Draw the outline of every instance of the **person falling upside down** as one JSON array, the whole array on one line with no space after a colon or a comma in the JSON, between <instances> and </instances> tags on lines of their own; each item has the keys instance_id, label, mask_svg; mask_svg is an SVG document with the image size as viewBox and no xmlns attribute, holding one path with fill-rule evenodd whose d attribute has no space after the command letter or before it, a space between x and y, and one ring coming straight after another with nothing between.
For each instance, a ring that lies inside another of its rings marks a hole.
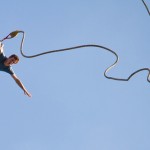
<instances>
[{"instance_id":1,"label":"person falling upside down","mask_svg":"<svg viewBox=\"0 0 150 150\"><path fill-rule=\"evenodd\" d=\"M4 54L4 50L3 48L4 46L5 45L0 42L0 71L3 71L10 74L11 76L22 90L24 91L24 94L30 97L31 97L31 95L26 89L22 83L16 75L12 69L12 67L10 67L14 64L17 64L19 62L19 58L18 56L14 54L10 56L7 58Z\"/></svg>"}]
</instances>

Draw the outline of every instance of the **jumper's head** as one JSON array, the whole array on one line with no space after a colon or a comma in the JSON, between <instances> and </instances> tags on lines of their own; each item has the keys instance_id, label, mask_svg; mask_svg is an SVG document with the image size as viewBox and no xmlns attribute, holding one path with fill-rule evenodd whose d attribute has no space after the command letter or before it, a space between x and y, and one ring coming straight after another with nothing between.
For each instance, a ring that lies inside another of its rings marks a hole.
<instances>
[{"instance_id":1,"label":"jumper's head","mask_svg":"<svg viewBox=\"0 0 150 150\"><path fill-rule=\"evenodd\" d=\"M6 59L6 64L9 66L15 64L17 64L19 61L19 57L16 55L14 54L10 56Z\"/></svg>"}]
</instances>

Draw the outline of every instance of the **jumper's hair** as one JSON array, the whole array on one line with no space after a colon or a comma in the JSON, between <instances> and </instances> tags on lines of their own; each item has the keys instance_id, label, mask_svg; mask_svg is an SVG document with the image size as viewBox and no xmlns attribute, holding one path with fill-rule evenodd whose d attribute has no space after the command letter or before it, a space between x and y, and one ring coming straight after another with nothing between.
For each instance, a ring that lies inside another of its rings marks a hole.
<instances>
[{"instance_id":1,"label":"jumper's hair","mask_svg":"<svg viewBox=\"0 0 150 150\"><path fill-rule=\"evenodd\" d=\"M8 57L10 58L14 58L16 61L17 64L19 61L19 57L17 55L13 54L10 56Z\"/></svg>"}]
</instances>

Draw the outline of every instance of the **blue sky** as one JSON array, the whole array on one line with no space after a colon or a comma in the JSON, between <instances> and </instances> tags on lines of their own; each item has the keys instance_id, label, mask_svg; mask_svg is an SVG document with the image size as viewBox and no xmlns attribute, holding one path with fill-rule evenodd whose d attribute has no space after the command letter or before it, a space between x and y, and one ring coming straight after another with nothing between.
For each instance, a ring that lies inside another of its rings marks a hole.
<instances>
[{"instance_id":1,"label":"blue sky","mask_svg":"<svg viewBox=\"0 0 150 150\"><path fill-rule=\"evenodd\" d=\"M13 67L16 74L21 80L25 86L32 95L32 99L27 97L8 74L1 72L0 78L1 86L0 125L0 149L5 150L61 150L142 150L150 150L150 123L149 119L150 113L150 85L146 80L147 72L141 72L135 76L128 82L120 82L106 79L103 75L105 69L113 63L115 59L113 55L101 49L91 48L87 48L66 52L46 55L32 59L27 59L21 56L19 49L21 38L21 34L15 38L4 42L6 56L15 53L20 56L20 63ZM124 1L112 0L54 0L45 0L41 1L29 0L24 1L16 0L6 0L1 2L1 19L0 38L4 37L11 32L15 30L21 30L25 31L26 35L24 46L24 52L28 55L30 55L50 50L69 47L84 44L97 44L105 46L114 50L119 56L120 60L117 66L110 71L109 75L116 77L126 78L134 71L149 66L150 44L149 46L150 24L150 18L143 5L141 0L128 0ZM150 5L149 0L147 0L148 7Z\"/></svg>"}]
</instances>

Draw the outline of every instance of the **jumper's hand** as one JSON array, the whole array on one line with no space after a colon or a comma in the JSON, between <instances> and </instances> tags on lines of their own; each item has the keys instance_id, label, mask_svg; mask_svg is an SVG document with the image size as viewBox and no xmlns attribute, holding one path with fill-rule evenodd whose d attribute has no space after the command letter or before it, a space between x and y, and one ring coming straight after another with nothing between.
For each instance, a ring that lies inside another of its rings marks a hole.
<instances>
[{"instance_id":1,"label":"jumper's hand","mask_svg":"<svg viewBox=\"0 0 150 150\"><path fill-rule=\"evenodd\" d=\"M26 95L29 97L33 97L32 96L29 92L25 90L24 93Z\"/></svg>"}]
</instances>

